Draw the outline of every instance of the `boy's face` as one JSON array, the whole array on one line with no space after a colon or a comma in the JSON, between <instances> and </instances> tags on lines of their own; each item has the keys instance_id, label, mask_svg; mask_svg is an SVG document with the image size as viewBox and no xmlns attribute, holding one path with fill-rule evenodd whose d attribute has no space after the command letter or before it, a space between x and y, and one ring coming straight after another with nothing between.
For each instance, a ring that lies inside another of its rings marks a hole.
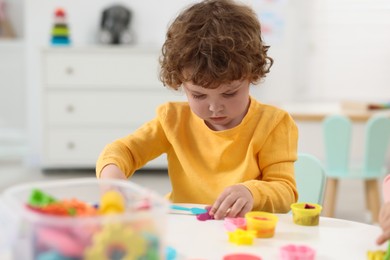
<instances>
[{"instance_id":1,"label":"boy's face","mask_svg":"<svg viewBox=\"0 0 390 260\"><path fill-rule=\"evenodd\" d=\"M238 125L242 120L246 114L248 109L250 100L249 97L249 88L250 82L247 80L239 80L220 85L217 89L208 89L195 85L191 82L187 82L183 83L183 88L186 94L191 110L198 116L205 121L205 122L210 129L219 131L222 130L230 129Z\"/></svg>"}]
</instances>

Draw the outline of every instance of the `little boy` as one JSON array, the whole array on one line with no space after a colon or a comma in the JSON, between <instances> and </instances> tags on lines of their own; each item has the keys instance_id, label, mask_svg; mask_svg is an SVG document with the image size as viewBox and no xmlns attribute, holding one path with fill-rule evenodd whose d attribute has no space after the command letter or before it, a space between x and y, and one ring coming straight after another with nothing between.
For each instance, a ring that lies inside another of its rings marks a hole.
<instances>
[{"instance_id":1,"label":"little boy","mask_svg":"<svg viewBox=\"0 0 390 260\"><path fill-rule=\"evenodd\" d=\"M289 114L275 107L263 104L255 100L249 93L251 83L257 83L266 76L274 61L267 55L269 46L265 46L261 38L260 24L255 13L250 7L236 3L230 0L205 0L189 7L180 13L168 29L160 60L161 67L160 78L164 85L177 90L182 89L186 95L188 102L173 102L162 105L158 108L156 117L133 133L106 146L98 160L96 168L97 177L127 179L138 169L161 154L166 153L168 160L168 172L172 186L172 192L166 196L174 203L196 203L213 205L209 213L216 218L244 216L247 211L258 210L279 213L289 212L291 203L295 203L298 197L294 177L294 162L297 158L297 127Z\"/></svg>"}]
</instances>

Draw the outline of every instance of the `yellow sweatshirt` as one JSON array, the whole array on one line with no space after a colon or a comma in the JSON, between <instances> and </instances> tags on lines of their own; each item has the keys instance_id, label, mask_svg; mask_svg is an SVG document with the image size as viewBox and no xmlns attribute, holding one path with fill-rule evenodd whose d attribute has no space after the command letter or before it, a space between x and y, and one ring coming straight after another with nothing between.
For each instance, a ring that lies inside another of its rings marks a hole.
<instances>
[{"instance_id":1,"label":"yellow sweatshirt","mask_svg":"<svg viewBox=\"0 0 390 260\"><path fill-rule=\"evenodd\" d=\"M225 188L234 184L242 183L250 190L254 198L253 210L259 210L278 213L284 213L290 211L290 204L296 202L298 196L294 176L294 162L297 158L297 145L298 133L296 125L288 113L275 107L263 104L251 98L250 106L246 115L240 124L234 128L222 131L215 131L208 128L204 121L192 112L187 102L166 103L158 108L156 118L145 124L132 134L117 140L105 147L97 161L96 172L98 178L103 167L109 164L115 164L129 177L138 169L151 160L157 157L163 153L167 153L168 165L168 171L172 186L172 192L167 196L171 201L177 203L195 203L211 205Z\"/></svg>"}]
</instances>

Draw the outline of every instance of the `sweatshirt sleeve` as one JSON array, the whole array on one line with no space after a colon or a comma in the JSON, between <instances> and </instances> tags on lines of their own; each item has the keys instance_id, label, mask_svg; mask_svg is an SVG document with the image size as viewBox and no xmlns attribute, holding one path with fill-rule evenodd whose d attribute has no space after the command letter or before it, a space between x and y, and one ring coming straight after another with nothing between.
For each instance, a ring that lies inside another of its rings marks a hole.
<instances>
[{"instance_id":1,"label":"sweatshirt sleeve","mask_svg":"<svg viewBox=\"0 0 390 260\"><path fill-rule=\"evenodd\" d=\"M148 162L153 159L164 153L169 145L160 121L165 119L165 107L162 106L157 109L157 117L154 119L146 123L134 132L107 145L105 147L99 156L96 165L96 175L99 179L102 169L109 164L114 164L120 168L125 174L129 178L136 170L140 168Z\"/></svg>"},{"instance_id":2,"label":"sweatshirt sleeve","mask_svg":"<svg viewBox=\"0 0 390 260\"><path fill-rule=\"evenodd\" d=\"M298 200L298 194L294 174L294 163L297 158L297 153L298 131L297 127L290 115L283 111L278 114L273 126L271 128L258 155L258 160L261 172L259 180L251 180L243 183L251 192L254 198L254 203L253 210L259 210L278 213L287 213L290 209L290 205Z\"/></svg>"}]
</instances>

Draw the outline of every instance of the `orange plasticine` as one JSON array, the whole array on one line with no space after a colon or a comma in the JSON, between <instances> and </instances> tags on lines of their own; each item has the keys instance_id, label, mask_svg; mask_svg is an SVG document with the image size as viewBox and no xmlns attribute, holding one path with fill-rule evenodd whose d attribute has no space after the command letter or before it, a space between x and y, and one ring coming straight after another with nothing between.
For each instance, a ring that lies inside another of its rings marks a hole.
<instances>
[{"instance_id":1,"label":"orange plasticine","mask_svg":"<svg viewBox=\"0 0 390 260\"><path fill-rule=\"evenodd\" d=\"M93 207L87 204L76 199L69 199L71 200L67 200L59 201L55 202L40 208L39 210L40 212L52 215L63 216L76 216L80 217L81 216L94 216L98 215L98 214L97 210Z\"/></svg>"}]
</instances>

